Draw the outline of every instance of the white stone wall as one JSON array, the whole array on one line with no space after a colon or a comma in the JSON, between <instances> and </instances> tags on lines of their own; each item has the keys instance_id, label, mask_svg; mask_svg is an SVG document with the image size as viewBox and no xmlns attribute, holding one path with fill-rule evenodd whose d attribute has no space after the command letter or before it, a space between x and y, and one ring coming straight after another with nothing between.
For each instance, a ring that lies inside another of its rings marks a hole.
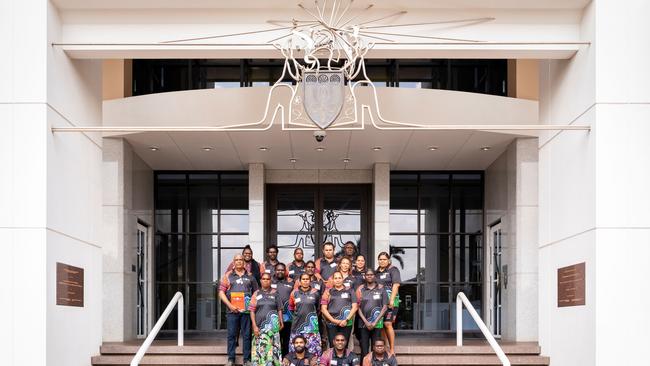
<instances>
[{"instance_id":1,"label":"white stone wall","mask_svg":"<svg viewBox=\"0 0 650 366\"><path fill-rule=\"evenodd\" d=\"M119 138L104 138L103 143L103 161L102 178L103 196L102 201L103 223L103 313L103 341L123 341L133 339L136 333L136 314L137 276L133 269L137 262L136 254L137 244L137 225L139 221L152 228L153 223L153 171L133 150L126 140ZM148 244L149 256L152 259L153 239L150 235Z\"/></svg>"},{"instance_id":2,"label":"white stone wall","mask_svg":"<svg viewBox=\"0 0 650 366\"><path fill-rule=\"evenodd\" d=\"M510 341L538 341L538 268L537 191L537 139L517 139L510 144L505 152L485 171L485 201L486 223L490 225L501 220L503 253L502 264L508 268L507 287L502 287L502 339ZM484 307L486 311L490 307L488 293L490 285L486 282L484 290ZM489 280L489 258L486 257L485 278ZM490 242L487 236L489 232L486 227L486 254Z\"/></svg>"},{"instance_id":3,"label":"white stone wall","mask_svg":"<svg viewBox=\"0 0 650 366\"><path fill-rule=\"evenodd\" d=\"M540 66L540 119L542 123L582 124L592 126L592 132L563 132L541 136L539 143L540 191L539 195L540 341L543 353L550 355L553 365L631 365L647 363L646 347L650 339L647 327L650 322L650 300L645 279L650 277L650 216L646 213L650 200L650 145L646 142L650 132L650 70L646 67L650 54L650 24L646 19L650 9L650 3L640 0L622 2L607 0L595 0L588 5L582 16L580 39L592 42L569 61L543 61ZM586 261L586 306L557 308L557 268Z\"/></svg>"},{"instance_id":4,"label":"white stone wall","mask_svg":"<svg viewBox=\"0 0 650 366\"><path fill-rule=\"evenodd\" d=\"M3 325L0 335L0 365L87 365L91 355L97 353L101 338L101 228L101 140L93 134L52 134L51 126L99 125L101 121L101 67L98 61L72 61L60 50L48 45L61 39L61 23L58 11L48 2L2 0L0 4L0 48L3 52L0 63L0 168L3 172L0 179L0 246L3 252L3 264L0 268L2 301L0 305L0 321ZM56 306L56 262L84 268L84 307Z\"/></svg>"}]
</instances>

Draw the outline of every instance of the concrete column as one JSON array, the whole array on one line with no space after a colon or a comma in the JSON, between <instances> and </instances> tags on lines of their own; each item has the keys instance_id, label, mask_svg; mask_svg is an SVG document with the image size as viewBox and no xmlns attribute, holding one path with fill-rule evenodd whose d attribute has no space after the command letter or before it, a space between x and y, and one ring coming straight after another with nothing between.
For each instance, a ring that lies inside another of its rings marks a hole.
<instances>
[{"instance_id":1,"label":"concrete column","mask_svg":"<svg viewBox=\"0 0 650 366\"><path fill-rule=\"evenodd\" d=\"M542 133L539 142L539 280L540 342L543 352L550 356L554 365L631 365L647 363L647 348L650 338L647 328L650 323L650 300L645 279L650 278L650 216L646 213L650 202L650 144L646 141L650 133L650 70L646 67L650 54L650 24L645 17L650 11L650 2L639 0L626 1L596 0L589 3L581 16L580 39L592 43L584 47L570 60L545 61L540 64L540 122L549 124L570 123L592 126L592 132ZM586 267L586 297L584 306L557 307L557 268L583 262Z\"/></svg>"},{"instance_id":2,"label":"concrete column","mask_svg":"<svg viewBox=\"0 0 650 366\"><path fill-rule=\"evenodd\" d=\"M265 171L263 163L251 163L249 166L249 242L257 259L262 259L264 255L264 219L265 183Z\"/></svg>"},{"instance_id":3,"label":"concrete column","mask_svg":"<svg viewBox=\"0 0 650 366\"><path fill-rule=\"evenodd\" d=\"M373 208L374 230L374 252L372 264L379 253L383 251L389 252L389 220L390 198L390 163L375 163L373 169Z\"/></svg>"}]
</instances>

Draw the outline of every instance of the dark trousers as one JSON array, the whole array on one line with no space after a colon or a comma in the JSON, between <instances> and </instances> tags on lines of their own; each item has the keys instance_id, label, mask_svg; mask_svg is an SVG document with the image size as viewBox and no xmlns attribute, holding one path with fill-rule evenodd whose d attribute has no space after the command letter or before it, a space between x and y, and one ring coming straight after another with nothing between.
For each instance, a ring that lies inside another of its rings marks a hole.
<instances>
[{"instance_id":1,"label":"dark trousers","mask_svg":"<svg viewBox=\"0 0 650 366\"><path fill-rule=\"evenodd\" d=\"M334 348L334 340L335 336L339 333L342 333L345 337L348 342L350 341L350 337L352 329L352 326L347 326L343 327L329 324L327 324L327 330L328 340L330 348Z\"/></svg>"},{"instance_id":2,"label":"dark trousers","mask_svg":"<svg viewBox=\"0 0 650 366\"><path fill-rule=\"evenodd\" d=\"M246 313L227 313L227 331L228 335L227 344L228 359L234 362L236 355L236 345L240 332L241 332L243 340L243 356L244 362L251 361L251 347L252 339L250 314Z\"/></svg>"},{"instance_id":3,"label":"dark trousers","mask_svg":"<svg viewBox=\"0 0 650 366\"><path fill-rule=\"evenodd\" d=\"M372 330L368 330L367 327L362 327L360 328L356 328L355 332L359 333L360 338L361 358L365 357L369 352L369 351L376 340L382 338L382 329L378 328L373 328Z\"/></svg>"},{"instance_id":4,"label":"dark trousers","mask_svg":"<svg viewBox=\"0 0 650 366\"><path fill-rule=\"evenodd\" d=\"M284 322L284 326L282 330L280 331L281 347L282 356L284 359L289 352L289 346L291 330L292 322Z\"/></svg>"}]
</instances>

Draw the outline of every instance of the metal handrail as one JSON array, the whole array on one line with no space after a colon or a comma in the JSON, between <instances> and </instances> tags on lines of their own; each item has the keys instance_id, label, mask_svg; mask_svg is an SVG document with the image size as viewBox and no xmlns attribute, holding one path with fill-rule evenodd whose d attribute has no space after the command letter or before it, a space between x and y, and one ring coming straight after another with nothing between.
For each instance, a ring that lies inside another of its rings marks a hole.
<instances>
[{"instance_id":1,"label":"metal handrail","mask_svg":"<svg viewBox=\"0 0 650 366\"><path fill-rule=\"evenodd\" d=\"M471 303L463 292L459 292L456 299L456 318L457 346L462 348L463 342L463 325L462 321L463 303L474 320L501 362L505 366L509 366L511 365L509 360L502 349L496 341L492 334L480 317Z\"/></svg>"},{"instance_id":2,"label":"metal handrail","mask_svg":"<svg viewBox=\"0 0 650 366\"><path fill-rule=\"evenodd\" d=\"M179 347L184 345L184 304L183 295L180 291L176 293L167 306L159 319L156 323L130 363L131 366L138 366L143 357L170 314L177 303L178 305L178 345Z\"/></svg>"}]
</instances>

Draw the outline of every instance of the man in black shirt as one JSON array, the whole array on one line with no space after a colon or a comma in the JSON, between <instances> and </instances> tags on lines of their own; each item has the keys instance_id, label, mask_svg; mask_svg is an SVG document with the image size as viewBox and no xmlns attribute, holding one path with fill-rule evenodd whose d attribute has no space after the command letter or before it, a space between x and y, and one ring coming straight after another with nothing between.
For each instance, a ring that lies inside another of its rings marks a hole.
<instances>
[{"instance_id":1,"label":"man in black shirt","mask_svg":"<svg viewBox=\"0 0 650 366\"><path fill-rule=\"evenodd\" d=\"M338 264L334 256L334 252L335 248L333 243L329 242L325 242L322 247L323 253L323 257L316 260L316 276L324 282L328 281L332 274L336 271Z\"/></svg>"},{"instance_id":2,"label":"man in black shirt","mask_svg":"<svg viewBox=\"0 0 650 366\"><path fill-rule=\"evenodd\" d=\"M290 336L292 324L292 315L289 309L289 300L291 293L294 288L294 283L286 278L285 279L286 271L286 267L282 262L275 265L275 273L271 287L276 290L278 298L282 305L284 327L280 330L281 347L283 356L288 354Z\"/></svg>"},{"instance_id":3,"label":"man in black shirt","mask_svg":"<svg viewBox=\"0 0 650 366\"><path fill-rule=\"evenodd\" d=\"M385 343L383 339L380 338L374 341L373 347L373 351L364 357L363 361L362 366L398 366L395 356L390 354L386 352L385 348Z\"/></svg>"},{"instance_id":4,"label":"man in black shirt","mask_svg":"<svg viewBox=\"0 0 650 366\"><path fill-rule=\"evenodd\" d=\"M266 250L267 260L263 262L260 266L260 273L269 273L273 279L275 272L275 266L280 262L277 260L278 252L278 248L274 245L270 245Z\"/></svg>"},{"instance_id":5,"label":"man in black shirt","mask_svg":"<svg viewBox=\"0 0 650 366\"><path fill-rule=\"evenodd\" d=\"M319 366L329 366L333 365L340 366L360 366L360 358L353 352L347 350L347 339L343 334L339 333L334 338L334 347L324 352L319 361Z\"/></svg>"},{"instance_id":6,"label":"man in black shirt","mask_svg":"<svg viewBox=\"0 0 650 366\"><path fill-rule=\"evenodd\" d=\"M317 366L318 361L316 356L312 355L306 351L306 340L302 335L298 335L294 338L293 343L295 351L290 353L285 356L282 362L282 366Z\"/></svg>"}]
</instances>

